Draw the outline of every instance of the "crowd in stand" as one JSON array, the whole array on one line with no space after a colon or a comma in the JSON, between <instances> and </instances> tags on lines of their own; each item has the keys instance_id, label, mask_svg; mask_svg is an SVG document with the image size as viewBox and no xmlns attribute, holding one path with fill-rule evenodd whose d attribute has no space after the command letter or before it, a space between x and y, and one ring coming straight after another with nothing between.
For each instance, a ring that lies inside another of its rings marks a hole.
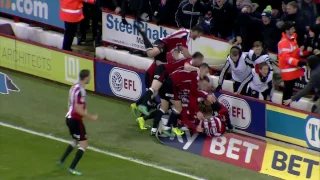
<instances>
[{"instance_id":1,"label":"crowd in stand","mask_svg":"<svg viewBox=\"0 0 320 180\"><path fill-rule=\"evenodd\" d=\"M243 52L248 52L255 41L261 41L269 51L277 52L277 45L281 38L281 29L284 23L290 21L295 23L298 45L312 53L319 54L319 46L320 21L318 9L320 5L317 0L288 0L267 2L272 6L258 5L266 2L261 2L253 3L249 0L235 0L231 1L225 0L184 0L179 2L179 0L114 0L111 2L105 2L104 7L114 9L117 13L121 13L124 22L126 22L125 18L126 14L133 14L137 20L148 20L156 22L158 25L162 24L189 29L197 24L201 24L205 34L221 38L227 40L234 45L241 44Z\"/></svg>"}]
</instances>

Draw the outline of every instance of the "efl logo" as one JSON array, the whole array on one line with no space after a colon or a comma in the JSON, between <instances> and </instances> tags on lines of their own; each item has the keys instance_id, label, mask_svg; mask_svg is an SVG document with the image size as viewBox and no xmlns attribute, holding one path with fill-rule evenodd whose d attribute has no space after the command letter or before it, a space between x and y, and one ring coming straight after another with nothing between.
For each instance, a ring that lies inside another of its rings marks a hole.
<instances>
[{"instance_id":1,"label":"efl logo","mask_svg":"<svg viewBox=\"0 0 320 180\"><path fill-rule=\"evenodd\" d=\"M11 2L11 0L0 0L1 9L2 8L3 8L14 11L18 11L20 13L29 15L33 15L33 16L45 19L48 19L48 4L44 2L33 0L12 0L15 2Z\"/></svg>"},{"instance_id":2,"label":"efl logo","mask_svg":"<svg viewBox=\"0 0 320 180\"><path fill-rule=\"evenodd\" d=\"M235 97L223 94L219 96L218 101L224 105L226 106L226 107L229 111L230 118L232 123L233 124L237 127L241 129L245 129L248 128L251 122L251 111L250 107L246 101L242 99Z\"/></svg>"},{"instance_id":3,"label":"efl logo","mask_svg":"<svg viewBox=\"0 0 320 180\"><path fill-rule=\"evenodd\" d=\"M306 130L305 128L306 135L308 142L311 146L315 148L320 149L320 120L315 118L311 118L307 121L306 126Z\"/></svg>"},{"instance_id":4,"label":"efl logo","mask_svg":"<svg viewBox=\"0 0 320 180\"><path fill-rule=\"evenodd\" d=\"M109 84L112 91L116 96L132 100L137 100L140 98L142 91L142 83L140 78L138 74L135 72L129 70L116 67L115 67L110 71L109 78Z\"/></svg>"},{"instance_id":5,"label":"efl logo","mask_svg":"<svg viewBox=\"0 0 320 180\"><path fill-rule=\"evenodd\" d=\"M74 84L78 82L79 78L78 73L79 75L80 69L80 64L79 60L74 58L75 57L69 57L65 56L65 79L66 81Z\"/></svg>"}]
</instances>

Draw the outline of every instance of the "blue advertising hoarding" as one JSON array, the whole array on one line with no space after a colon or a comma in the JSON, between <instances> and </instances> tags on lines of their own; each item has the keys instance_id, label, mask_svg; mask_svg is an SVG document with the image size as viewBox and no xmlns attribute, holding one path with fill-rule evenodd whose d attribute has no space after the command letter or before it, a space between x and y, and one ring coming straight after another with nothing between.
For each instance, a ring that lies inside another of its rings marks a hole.
<instances>
[{"instance_id":1,"label":"blue advertising hoarding","mask_svg":"<svg viewBox=\"0 0 320 180\"><path fill-rule=\"evenodd\" d=\"M256 101L248 99L245 99L238 97L220 93L214 92L219 102L223 104L229 111L229 114L231 121L232 124L239 129L246 131L246 132L265 137L266 133L265 112L266 104L265 104L260 101Z\"/></svg>"},{"instance_id":2,"label":"blue advertising hoarding","mask_svg":"<svg viewBox=\"0 0 320 180\"><path fill-rule=\"evenodd\" d=\"M60 1L56 0L1 0L0 6L1 12L11 15L23 18L41 23L60 28L64 29L64 25L63 21L60 20L59 13L60 5Z\"/></svg>"},{"instance_id":3,"label":"blue advertising hoarding","mask_svg":"<svg viewBox=\"0 0 320 180\"><path fill-rule=\"evenodd\" d=\"M126 99L135 101L139 99L142 94L145 90L144 79L144 73L132 71L132 70L121 68L114 65L110 64L105 61L96 61L96 92L99 93L110 96L118 97Z\"/></svg>"},{"instance_id":4,"label":"blue advertising hoarding","mask_svg":"<svg viewBox=\"0 0 320 180\"><path fill-rule=\"evenodd\" d=\"M310 116L306 113L302 113L287 109L282 108L277 106L267 105L267 129L266 136L272 138L286 142L309 148L315 150L320 151L320 118L312 116Z\"/></svg>"}]
</instances>

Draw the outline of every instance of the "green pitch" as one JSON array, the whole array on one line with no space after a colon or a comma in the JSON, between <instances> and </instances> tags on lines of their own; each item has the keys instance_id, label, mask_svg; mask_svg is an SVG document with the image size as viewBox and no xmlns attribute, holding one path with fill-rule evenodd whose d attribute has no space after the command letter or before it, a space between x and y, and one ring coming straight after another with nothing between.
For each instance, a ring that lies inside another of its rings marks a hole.
<instances>
[{"instance_id":1,"label":"green pitch","mask_svg":"<svg viewBox=\"0 0 320 180\"><path fill-rule=\"evenodd\" d=\"M179 171L212 180L230 180L234 179L247 180L270 180L275 178L223 163L164 146L154 138L149 136L149 131L141 131L137 126L134 118L130 115L129 103L114 99L88 94L87 101L88 111L99 114L99 121L85 121L90 145L126 156L133 157L147 162L154 163ZM79 164L77 169L83 172L82 176L74 177L67 173L66 169L60 169L55 166L55 162L59 159L66 147L66 144L38 136L0 126L0 179L8 180L21 179L25 180L64 179L90 180L117 179L139 180L144 179L188 179L185 177L164 171L88 150ZM69 87L48 82L44 80L5 70L0 68L0 72L7 73L22 91L18 93L13 92L9 95L0 95L0 121L66 139L70 139L64 118L66 113L68 93ZM75 154L69 156L66 166L70 163Z\"/></svg>"}]
</instances>

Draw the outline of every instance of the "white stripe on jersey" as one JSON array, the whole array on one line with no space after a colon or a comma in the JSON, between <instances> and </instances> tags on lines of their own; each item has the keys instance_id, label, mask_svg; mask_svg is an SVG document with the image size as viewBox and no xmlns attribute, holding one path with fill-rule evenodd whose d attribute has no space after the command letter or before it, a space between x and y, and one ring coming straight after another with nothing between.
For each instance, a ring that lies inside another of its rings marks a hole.
<instances>
[{"instance_id":1,"label":"white stripe on jersey","mask_svg":"<svg viewBox=\"0 0 320 180\"><path fill-rule=\"evenodd\" d=\"M85 92L84 88L82 88L79 84L75 84L77 85L72 86L69 92L69 97L70 101L69 102L70 104L69 109L66 115L66 117L71 118L72 113L74 110L75 104L77 104L78 98L77 98L80 92L83 94L85 94Z\"/></svg>"}]
</instances>

